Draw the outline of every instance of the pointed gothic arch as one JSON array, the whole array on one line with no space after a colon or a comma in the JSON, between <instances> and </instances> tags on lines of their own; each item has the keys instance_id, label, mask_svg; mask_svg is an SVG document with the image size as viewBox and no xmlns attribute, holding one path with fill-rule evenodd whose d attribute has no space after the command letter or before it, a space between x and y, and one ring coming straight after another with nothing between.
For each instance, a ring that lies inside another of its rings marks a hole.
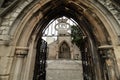
<instances>
[{"instance_id":1,"label":"pointed gothic arch","mask_svg":"<svg viewBox=\"0 0 120 80\"><path fill-rule=\"evenodd\" d=\"M15 19L11 23L10 21L10 26L7 26L6 29L1 32L1 35L3 34L5 36L0 39L1 40L3 40L2 43L8 46L6 48L10 52L6 52L6 50L3 51L4 54L9 53L10 59L11 59L9 64L4 64L5 66L8 65L10 66L6 69L2 68L3 69L3 73L0 73L7 75L4 72L6 72L10 73L11 74L6 77L8 77L12 80L20 80L18 79L27 80L31 80L32 78L33 70L34 66L33 66L35 58L36 52L35 46L36 46L39 39L42 35L42 32L45 28L49 21L55 18L57 18L64 15L64 16L72 18L80 25L79 27L81 28L88 38L89 42L89 49L91 50L92 56L88 56L88 57L92 57L94 69L94 79L97 80L103 80L101 73L101 68L99 68L103 65L98 63L100 63L99 58L97 51L98 50L102 51L101 55L105 52L102 50L108 51L112 49L115 56L113 57L112 55L112 61L115 60L114 63L114 67L115 75L119 80L119 70L118 66L120 66L119 63L120 56L118 56L120 48L119 43L119 39L117 31L117 28L119 32L119 25L113 15L112 14L110 18L108 15L106 16L107 12L110 16L111 13L107 10L106 10L104 6L100 6L102 5L97 1L91 0L94 2L79 0L74 0L76 1L70 0L60 0L62 1L54 0L33 0L35 1L30 0L28 1L32 1L30 3L26 3L24 0L25 4L19 4L22 5L22 8L16 7L16 9L20 9L22 10L18 12L17 16L13 15ZM4 22L6 18L4 17L8 17L10 13L15 13L15 9L10 11L2 16L4 18L3 21ZM8 29L8 33L2 33L2 32L7 31ZM109 58L106 54L107 59L109 59ZM24 5L28 4L27 5L27 6Z\"/></svg>"},{"instance_id":2,"label":"pointed gothic arch","mask_svg":"<svg viewBox=\"0 0 120 80\"><path fill-rule=\"evenodd\" d=\"M93 78L95 79L99 78L101 80L102 78L101 79L100 65L98 60L97 49L95 47L98 45L105 45L109 44L108 38L106 37L110 36L107 32L105 27L110 26L109 22L107 25L108 26L102 26L104 25L104 22L101 22L100 15L99 13L91 12L93 11L89 10L89 7L86 6L86 4L80 5L80 7L78 3L77 3L78 5L76 5L76 3L72 1L69 3L67 4L72 5L74 5L74 8L76 7L76 9L70 7L63 2L63 4L56 1L56 3L55 3L51 1L44 1L43 6L39 5L39 3L34 6L20 22L17 29L20 30L16 32L15 35L17 38L14 40L18 39L16 45L19 46L28 46L30 42L33 35L35 36L35 41L39 39L40 35L42 35L42 31L43 31L45 27L51 19L56 18L57 18L64 15L64 16L71 17L81 26L81 28L85 34L89 37L89 43L93 59L96 57L97 62L92 64L95 66L93 71L95 74ZM32 9L36 10L36 13L31 13ZM70 13L73 13L73 10L77 11L75 12L77 13L73 15ZM58 4L58 6L54 6L48 4ZM52 6L54 10L52 11L49 10L51 10ZM56 12L57 9L60 9L60 11ZM93 15L94 16L88 15L92 13ZM98 70L99 73L97 74L96 70ZM103 24L103 25L99 25L100 23ZM112 40L114 44L114 40L111 39ZM76 10L77 8L80 10ZM52 12L50 14L49 11ZM87 8L88 8L88 10L86 10ZM87 24L87 26L84 25ZM26 32L27 30L28 32L28 33ZM113 35L113 34L111 35L112 37ZM95 42L95 43L92 42L96 41ZM65 8L67 7L68 9ZM41 9L40 11L38 10ZM22 23L24 22L25 24ZM27 68L30 69L32 68ZM83 17L82 15L83 13ZM21 29L21 33L20 31ZM111 34L111 32L109 33ZM33 53L32 55L34 55ZM28 75L27 73L26 75ZM63 5L65 6L62 6ZM61 13L62 12L64 13ZM91 26L88 26L89 25ZM100 28L101 27L103 28ZM29 43L26 43L27 42Z\"/></svg>"}]
</instances>

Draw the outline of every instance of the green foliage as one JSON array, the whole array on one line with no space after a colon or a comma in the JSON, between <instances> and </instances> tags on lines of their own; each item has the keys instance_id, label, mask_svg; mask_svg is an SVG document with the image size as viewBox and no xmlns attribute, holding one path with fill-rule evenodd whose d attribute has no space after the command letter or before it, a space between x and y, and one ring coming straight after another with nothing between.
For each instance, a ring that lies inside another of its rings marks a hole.
<instances>
[{"instance_id":1,"label":"green foliage","mask_svg":"<svg viewBox=\"0 0 120 80\"><path fill-rule=\"evenodd\" d=\"M82 31L76 26L74 25L72 26L71 27L71 31L72 43L75 43L80 49L80 46L83 40L82 36L83 37Z\"/></svg>"}]
</instances>

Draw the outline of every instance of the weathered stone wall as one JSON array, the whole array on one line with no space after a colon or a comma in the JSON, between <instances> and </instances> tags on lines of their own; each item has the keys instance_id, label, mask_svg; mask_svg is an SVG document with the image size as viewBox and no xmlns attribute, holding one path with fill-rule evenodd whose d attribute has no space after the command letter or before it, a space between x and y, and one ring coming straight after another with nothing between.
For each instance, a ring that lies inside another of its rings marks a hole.
<instances>
[{"instance_id":1,"label":"weathered stone wall","mask_svg":"<svg viewBox=\"0 0 120 80\"><path fill-rule=\"evenodd\" d=\"M31 0L27 0L25 1L20 3L13 8L13 10L10 10L10 11L6 13L7 14L3 16L2 12L3 14L4 12L7 8L3 9L4 8L0 8L1 9L3 10L0 10L1 14L0 20L1 18L0 25L0 80L8 80L11 73L12 76L13 74L11 71L11 66L13 65L13 61L15 53L14 54L15 46L12 44L11 43L13 39L12 40L12 35L9 34L9 30L11 29L12 25L21 12L25 9L25 7L31 3L33 1Z\"/></svg>"},{"instance_id":2,"label":"weathered stone wall","mask_svg":"<svg viewBox=\"0 0 120 80\"><path fill-rule=\"evenodd\" d=\"M16 6L15 7L14 9L9 12L7 12L9 13L4 16L2 16L2 18L0 30L0 40L4 40L2 41L6 40L10 40L11 39L11 35L9 35L9 31L12 26L12 25L21 12L25 9L25 7L31 3L33 1L31 0L27 0L21 3Z\"/></svg>"},{"instance_id":3,"label":"weathered stone wall","mask_svg":"<svg viewBox=\"0 0 120 80\"><path fill-rule=\"evenodd\" d=\"M10 75L14 76L14 72L11 72L11 69L14 69L15 66L14 66L16 62L14 58L15 58L16 54L15 52L16 50L16 42L14 41L16 37L12 37L15 35L18 35L14 33L16 32L9 33L12 31L19 31L20 26L18 29L19 23L23 24L26 22L20 22L22 21L22 17L19 21L17 25L15 22L17 22L21 14L25 14L24 12L34 0L20 0L15 6L8 10L6 9L8 8L2 9L4 8L0 8L0 80L9 80L11 76ZM110 35L114 34L116 36L112 36L111 38L114 43L115 40L117 44L111 45L109 45L113 47L116 59L116 61L118 65L119 71L120 69L120 54L119 56L120 48L119 39L120 35L120 6L115 5L115 3L112 3L111 0L97 0L99 1L93 0L85 0L85 3L83 0L76 0L76 2L78 1L79 4L79 1L84 4L91 4L87 6L91 8L92 9L94 7L93 11L97 13L98 11L101 15L102 13L101 18L104 18L108 21L104 23L108 23L112 26L110 28L109 25L105 24L106 27L108 32L111 33ZM51 0L37 0L39 5L44 5L46 1L46 3ZM35 13L37 11L32 11L31 14ZM13 28L13 25L16 25L16 28ZM25 78L21 80L26 80ZM97 11L94 11L94 9L97 10ZM27 12L29 12L32 8ZM32 6L36 6L36 3L35 5ZM22 16L24 17L26 15ZM13 80L12 77L11 80ZM26 79L29 80L29 79L30 78ZM40 17L42 16L37 16ZM39 19L41 18L36 18ZM71 1L73 0L69 0ZM102 20L104 19L100 19ZM96 8L98 9L95 9ZM42 10L41 11L42 13ZM104 17L103 16L104 14ZM32 52L31 53L32 55Z\"/></svg>"}]
</instances>

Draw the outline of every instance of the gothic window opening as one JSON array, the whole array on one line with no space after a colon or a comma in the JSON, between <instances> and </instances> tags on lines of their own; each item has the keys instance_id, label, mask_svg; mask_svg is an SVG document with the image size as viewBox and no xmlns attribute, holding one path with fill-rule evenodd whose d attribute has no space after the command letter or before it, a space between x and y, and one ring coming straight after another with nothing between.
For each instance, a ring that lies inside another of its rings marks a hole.
<instances>
[{"instance_id":1,"label":"gothic window opening","mask_svg":"<svg viewBox=\"0 0 120 80\"><path fill-rule=\"evenodd\" d=\"M71 58L70 49L67 43L65 42L63 42L60 47L59 50L59 59L70 59Z\"/></svg>"}]
</instances>

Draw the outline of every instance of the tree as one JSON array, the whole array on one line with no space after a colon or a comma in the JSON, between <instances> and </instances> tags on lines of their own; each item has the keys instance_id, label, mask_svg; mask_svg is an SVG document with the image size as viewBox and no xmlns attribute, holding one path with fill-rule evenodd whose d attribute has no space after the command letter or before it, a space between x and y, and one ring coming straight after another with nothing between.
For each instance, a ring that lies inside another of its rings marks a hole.
<instances>
[{"instance_id":1,"label":"tree","mask_svg":"<svg viewBox=\"0 0 120 80\"><path fill-rule=\"evenodd\" d=\"M74 25L72 26L71 27L71 31L72 43L75 43L80 49L81 44L83 41L83 35L82 31L78 28L79 27Z\"/></svg>"}]
</instances>

